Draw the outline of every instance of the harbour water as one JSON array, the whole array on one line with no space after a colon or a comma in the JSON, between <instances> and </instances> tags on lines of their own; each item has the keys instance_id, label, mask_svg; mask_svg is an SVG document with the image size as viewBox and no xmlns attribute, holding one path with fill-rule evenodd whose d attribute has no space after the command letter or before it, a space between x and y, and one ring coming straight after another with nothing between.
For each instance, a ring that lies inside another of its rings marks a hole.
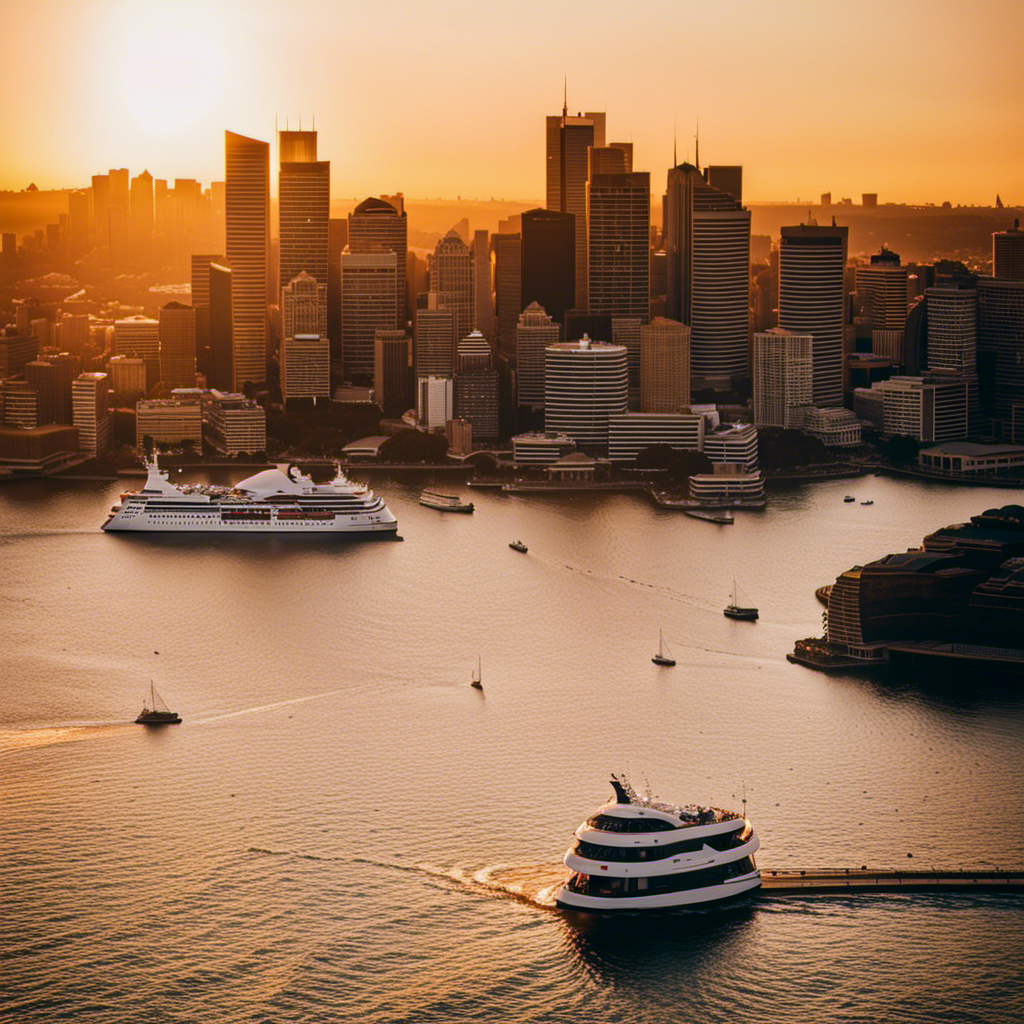
<instances>
[{"instance_id":1,"label":"harbour water","mask_svg":"<svg viewBox=\"0 0 1024 1024\"><path fill-rule=\"evenodd\" d=\"M784 661L795 639L821 633L821 611L813 590L852 564L917 545L926 531L1016 499L1015 493L876 478L799 486L774 495L770 508L723 527L652 507L640 496L470 494L477 512L454 517L418 505L421 479L372 476L398 518L404 543L109 536L98 529L124 483L25 483L0 488L0 679L0 973L5 1007L21 1021L602 1021L1015 1021L1024 1017L1024 897L965 893L771 899L727 913L659 919L584 920L557 913L537 887L568 846L573 828L609 796L608 771L621 769L665 799L747 809L762 840L760 867L1018 867L1024 862L1015 822L1024 781L1024 689L984 677L825 676ZM132 724L152 680L184 724L155 732ZM723 618L734 575L761 613L755 625ZM661 628L678 665L652 665ZM468 686L479 655L484 691ZM519 536L530 546L525 556L507 548Z\"/></svg>"}]
</instances>

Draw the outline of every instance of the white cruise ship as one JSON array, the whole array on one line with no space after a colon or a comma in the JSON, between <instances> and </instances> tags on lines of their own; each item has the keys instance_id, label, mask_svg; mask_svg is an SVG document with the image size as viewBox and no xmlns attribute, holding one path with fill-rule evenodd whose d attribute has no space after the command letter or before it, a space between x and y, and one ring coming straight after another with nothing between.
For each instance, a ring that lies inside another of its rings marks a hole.
<instances>
[{"instance_id":1,"label":"white cruise ship","mask_svg":"<svg viewBox=\"0 0 1024 1024\"><path fill-rule=\"evenodd\" d=\"M174 486L155 461L147 465L148 477L141 491L123 493L102 528L106 531L303 534L395 535L398 522L381 498L363 486L350 483L339 468L333 481L318 485L294 466L284 472L277 468L264 470L231 487L207 485Z\"/></svg>"},{"instance_id":2,"label":"white cruise ship","mask_svg":"<svg viewBox=\"0 0 1024 1024\"><path fill-rule=\"evenodd\" d=\"M627 781L611 776L615 796L575 830L575 841L563 859L571 874L555 895L558 906L592 912L658 910L704 906L738 897L760 887L761 879L753 857L760 843L749 822L739 813L694 805L679 807L637 795Z\"/></svg>"}]
</instances>

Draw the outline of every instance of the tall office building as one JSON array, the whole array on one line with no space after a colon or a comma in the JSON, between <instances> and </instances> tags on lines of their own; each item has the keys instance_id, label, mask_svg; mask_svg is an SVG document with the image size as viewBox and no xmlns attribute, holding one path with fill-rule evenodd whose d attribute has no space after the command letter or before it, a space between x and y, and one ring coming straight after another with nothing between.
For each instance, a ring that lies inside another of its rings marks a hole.
<instances>
[{"instance_id":1,"label":"tall office building","mask_svg":"<svg viewBox=\"0 0 1024 1024\"><path fill-rule=\"evenodd\" d=\"M408 409L413 401L412 389L411 340L404 329L379 329L375 332L374 345L374 376L373 385L376 400L386 416L394 416Z\"/></svg>"},{"instance_id":2,"label":"tall office building","mask_svg":"<svg viewBox=\"0 0 1024 1024\"><path fill-rule=\"evenodd\" d=\"M205 375L209 372L208 361L210 346L210 263L222 261L223 256L215 254L192 254L190 258L191 304L195 311L196 321L196 359L197 369Z\"/></svg>"},{"instance_id":3,"label":"tall office building","mask_svg":"<svg viewBox=\"0 0 1024 1024\"><path fill-rule=\"evenodd\" d=\"M122 269L126 267L129 259L129 219L130 197L130 174L127 168L109 169L108 178L107 242L109 248L110 266L115 269Z\"/></svg>"},{"instance_id":4,"label":"tall office building","mask_svg":"<svg viewBox=\"0 0 1024 1024\"><path fill-rule=\"evenodd\" d=\"M204 361L208 387L230 392L234 378L234 362L232 296L232 270L225 260L209 264L209 337L208 354Z\"/></svg>"},{"instance_id":5,"label":"tall office building","mask_svg":"<svg viewBox=\"0 0 1024 1024\"><path fill-rule=\"evenodd\" d=\"M639 363L640 411L647 413L675 413L690 404L690 354L691 332L689 327L673 320L657 317L649 324L640 326L640 359Z\"/></svg>"},{"instance_id":6,"label":"tall office building","mask_svg":"<svg viewBox=\"0 0 1024 1024\"><path fill-rule=\"evenodd\" d=\"M397 258L394 252L353 253L347 251L342 254L342 354L345 376L350 377L357 374L370 379L374 373L374 340L377 329L397 330Z\"/></svg>"},{"instance_id":7,"label":"tall office building","mask_svg":"<svg viewBox=\"0 0 1024 1024\"><path fill-rule=\"evenodd\" d=\"M436 245L430 265L430 290L444 296L444 303L456 311L456 336L463 339L475 327L474 318L473 262L469 249L459 234L453 228Z\"/></svg>"},{"instance_id":8,"label":"tall office building","mask_svg":"<svg viewBox=\"0 0 1024 1024\"><path fill-rule=\"evenodd\" d=\"M407 281L408 227L403 197L400 193L394 196L370 197L361 202L348 217L347 238L349 248L352 253L395 252L398 278L396 298L396 323L398 327L404 328L408 319L407 304Z\"/></svg>"},{"instance_id":9,"label":"tall office building","mask_svg":"<svg viewBox=\"0 0 1024 1024\"><path fill-rule=\"evenodd\" d=\"M160 324L158 320L139 315L135 315L114 322L116 354L141 358L146 362L147 376L147 392L160 380Z\"/></svg>"},{"instance_id":10,"label":"tall office building","mask_svg":"<svg viewBox=\"0 0 1024 1024\"><path fill-rule=\"evenodd\" d=\"M146 365L144 359L123 355L115 355L107 362L106 369L110 384L110 403L117 408L134 408L137 401L145 397L147 393L146 378Z\"/></svg>"},{"instance_id":11,"label":"tall office building","mask_svg":"<svg viewBox=\"0 0 1024 1024\"><path fill-rule=\"evenodd\" d=\"M1014 281L980 277L977 281L978 305L977 337L978 357L982 380L982 394L996 422L997 434L1015 443L1024 443L1024 280ZM932 315L929 309L929 330Z\"/></svg>"},{"instance_id":12,"label":"tall office building","mask_svg":"<svg viewBox=\"0 0 1024 1024\"><path fill-rule=\"evenodd\" d=\"M540 304L534 301L520 315L516 331L516 380L517 390L516 405L542 410L544 406L544 387L545 353L547 348L558 343L560 339L561 328L545 311Z\"/></svg>"},{"instance_id":13,"label":"tall office building","mask_svg":"<svg viewBox=\"0 0 1024 1024\"><path fill-rule=\"evenodd\" d=\"M709 165L704 168L703 176L707 184L719 190L727 193L738 202L742 202L742 165Z\"/></svg>"},{"instance_id":14,"label":"tall office building","mask_svg":"<svg viewBox=\"0 0 1024 1024\"><path fill-rule=\"evenodd\" d=\"M346 218L330 218L328 224L328 277L327 300L327 330L331 344L332 361L341 362L341 256L347 245L348 235L348 223Z\"/></svg>"},{"instance_id":15,"label":"tall office building","mask_svg":"<svg viewBox=\"0 0 1024 1024\"><path fill-rule=\"evenodd\" d=\"M664 206L664 228L667 269L667 316L691 327L691 373L694 386L726 386L733 377L748 373L750 212L731 194L706 183L696 167L685 162L669 170Z\"/></svg>"},{"instance_id":16,"label":"tall office building","mask_svg":"<svg viewBox=\"0 0 1024 1024\"><path fill-rule=\"evenodd\" d=\"M72 389L73 423L78 432L79 446L80 450L96 455L106 450L109 438L108 393L108 375L100 372L81 373L73 382Z\"/></svg>"},{"instance_id":17,"label":"tall office building","mask_svg":"<svg viewBox=\"0 0 1024 1024\"><path fill-rule=\"evenodd\" d=\"M929 369L974 374L976 370L978 292L975 288L931 287L925 291L928 312L927 321L927 348Z\"/></svg>"},{"instance_id":18,"label":"tall office building","mask_svg":"<svg viewBox=\"0 0 1024 1024\"><path fill-rule=\"evenodd\" d=\"M546 205L548 209L573 214L575 219L575 309L587 309L587 243L586 188L589 171L589 152L591 147L604 147L605 113L570 116L565 103L561 116L547 116L546 121Z\"/></svg>"},{"instance_id":19,"label":"tall office building","mask_svg":"<svg viewBox=\"0 0 1024 1024\"><path fill-rule=\"evenodd\" d=\"M855 275L856 291L864 303L865 312L873 331L904 331L908 307L908 268L901 265L899 255L883 247L879 253L872 255L870 265L856 267Z\"/></svg>"},{"instance_id":20,"label":"tall office building","mask_svg":"<svg viewBox=\"0 0 1024 1024\"><path fill-rule=\"evenodd\" d=\"M153 260L154 203L153 178L146 169L137 176L131 179L130 190L130 209L129 228L132 250L136 261L139 265L148 267Z\"/></svg>"},{"instance_id":21,"label":"tall office building","mask_svg":"<svg viewBox=\"0 0 1024 1024\"><path fill-rule=\"evenodd\" d=\"M646 171L617 174L595 174L587 184L588 255L588 309L592 313L648 319L650 309L650 175Z\"/></svg>"},{"instance_id":22,"label":"tall office building","mask_svg":"<svg viewBox=\"0 0 1024 1024\"><path fill-rule=\"evenodd\" d=\"M92 233L95 245L107 246L109 239L108 233L109 229L108 215L110 192L110 183L108 175L93 175L91 179L92 199Z\"/></svg>"},{"instance_id":23,"label":"tall office building","mask_svg":"<svg viewBox=\"0 0 1024 1024\"><path fill-rule=\"evenodd\" d=\"M293 336L284 336L281 346L281 382L282 396L285 402L300 398L330 398L330 355L328 338L313 334L297 333Z\"/></svg>"},{"instance_id":24,"label":"tall office building","mask_svg":"<svg viewBox=\"0 0 1024 1024\"><path fill-rule=\"evenodd\" d=\"M507 355L515 351L516 337L516 327L522 307L522 255L523 251L521 234L517 232L498 232L491 237L494 252L495 302L499 350Z\"/></svg>"},{"instance_id":25,"label":"tall office building","mask_svg":"<svg viewBox=\"0 0 1024 1024\"><path fill-rule=\"evenodd\" d=\"M564 324L565 311L575 308L575 254L576 236L575 215L554 210L538 208L522 213L521 228L522 267L521 272L521 308L526 309L534 302L542 307L556 324Z\"/></svg>"},{"instance_id":26,"label":"tall office building","mask_svg":"<svg viewBox=\"0 0 1024 1024\"><path fill-rule=\"evenodd\" d=\"M492 352L489 344L480 331L475 330L459 343L453 393L454 415L468 421L472 426L472 437L478 440L497 440L499 432L498 372L492 368Z\"/></svg>"},{"instance_id":27,"label":"tall office building","mask_svg":"<svg viewBox=\"0 0 1024 1024\"><path fill-rule=\"evenodd\" d=\"M589 454L602 456L608 453L608 416L627 412L628 390L627 354L625 347L591 340L585 337L579 342L554 344L545 350L545 429L564 433L575 440L579 449Z\"/></svg>"},{"instance_id":28,"label":"tall office building","mask_svg":"<svg viewBox=\"0 0 1024 1024\"><path fill-rule=\"evenodd\" d=\"M632 172L632 165L633 151L632 143L613 143L607 146L594 146L589 150L588 159L588 177L592 179L597 174L623 174Z\"/></svg>"},{"instance_id":29,"label":"tall office building","mask_svg":"<svg viewBox=\"0 0 1024 1024\"><path fill-rule=\"evenodd\" d=\"M489 234L485 229L475 230L471 249L473 269L474 304L476 327L486 338L491 339L494 332L494 309Z\"/></svg>"},{"instance_id":30,"label":"tall office building","mask_svg":"<svg viewBox=\"0 0 1024 1024\"><path fill-rule=\"evenodd\" d=\"M843 379L845 300L844 274L847 250L848 227L799 225L781 227L779 287L779 326L797 333L810 333L813 337L813 404L821 409L843 405Z\"/></svg>"},{"instance_id":31,"label":"tall office building","mask_svg":"<svg viewBox=\"0 0 1024 1024\"><path fill-rule=\"evenodd\" d=\"M318 154L318 133L314 130L286 130L278 132L279 140L279 158L281 163L316 163Z\"/></svg>"},{"instance_id":32,"label":"tall office building","mask_svg":"<svg viewBox=\"0 0 1024 1024\"><path fill-rule=\"evenodd\" d=\"M457 319L456 310L445 306L440 302L437 293L428 293L427 308L418 308L415 313L415 369L417 377L436 376L452 376L454 369L454 355Z\"/></svg>"},{"instance_id":33,"label":"tall office building","mask_svg":"<svg viewBox=\"0 0 1024 1024\"><path fill-rule=\"evenodd\" d=\"M81 370L81 359L69 353L46 355L24 365L25 380L36 389L39 395L39 425L45 425L49 423L72 424L72 382ZM143 384L144 388L144 367L143 363Z\"/></svg>"},{"instance_id":34,"label":"tall office building","mask_svg":"<svg viewBox=\"0 0 1024 1024\"><path fill-rule=\"evenodd\" d=\"M231 267L232 299L233 391L240 392L246 383L260 384L265 382L268 352L267 310L269 236L270 217L269 210L270 146L265 142L227 131L225 135L225 180L226 257Z\"/></svg>"},{"instance_id":35,"label":"tall office building","mask_svg":"<svg viewBox=\"0 0 1024 1024\"><path fill-rule=\"evenodd\" d=\"M196 316L193 307L172 300L159 310L160 365L160 379L168 389L196 387Z\"/></svg>"},{"instance_id":36,"label":"tall office building","mask_svg":"<svg viewBox=\"0 0 1024 1024\"><path fill-rule=\"evenodd\" d=\"M302 271L282 288L281 304L282 326L282 338L294 337L299 334L328 337L327 326L327 287L317 281L313 275Z\"/></svg>"},{"instance_id":37,"label":"tall office building","mask_svg":"<svg viewBox=\"0 0 1024 1024\"><path fill-rule=\"evenodd\" d=\"M1024 232L1020 228L1019 219L1015 219L1014 228L992 233L992 246L993 278L1001 280L1024 281Z\"/></svg>"},{"instance_id":38,"label":"tall office building","mask_svg":"<svg viewBox=\"0 0 1024 1024\"><path fill-rule=\"evenodd\" d=\"M813 341L811 334L797 334L778 327L764 332L757 332L754 337L753 393L754 422L759 427L798 428L802 421L802 412L797 409L812 405L813 383L812 353Z\"/></svg>"}]
</instances>

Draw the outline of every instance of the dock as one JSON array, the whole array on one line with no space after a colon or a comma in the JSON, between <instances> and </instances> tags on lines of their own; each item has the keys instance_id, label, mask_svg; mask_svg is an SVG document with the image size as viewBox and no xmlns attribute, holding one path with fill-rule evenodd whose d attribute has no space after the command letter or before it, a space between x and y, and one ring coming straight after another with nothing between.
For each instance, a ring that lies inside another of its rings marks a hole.
<instances>
[{"instance_id":1,"label":"dock","mask_svg":"<svg viewBox=\"0 0 1024 1024\"><path fill-rule=\"evenodd\" d=\"M952 891L997 892L1024 892L1024 870L1001 871L963 870L913 870L901 871L860 868L828 869L762 869L761 892L768 896L805 896L862 893L920 892L934 893Z\"/></svg>"}]
</instances>

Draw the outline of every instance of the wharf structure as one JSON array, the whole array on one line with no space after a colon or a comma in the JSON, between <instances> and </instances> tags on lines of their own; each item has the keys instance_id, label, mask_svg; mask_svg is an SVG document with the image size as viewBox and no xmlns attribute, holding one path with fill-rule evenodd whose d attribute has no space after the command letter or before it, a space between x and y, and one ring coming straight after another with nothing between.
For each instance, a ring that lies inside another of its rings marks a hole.
<instances>
[{"instance_id":1,"label":"wharf structure","mask_svg":"<svg viewBox=\"0 0 1024 1024\"><path fill-rule=\"evenodd\" d=\"M1009 505L984 511L967 522L944 527L926 536L919 549L887 555L864 565L856 565L840 574L829 591L826 636L798 641L790 660L826 670L883 664L888 661L927 665L967 663L1018 673L1024 672L1024 506Z\"/></svg>"}]
</instances>

